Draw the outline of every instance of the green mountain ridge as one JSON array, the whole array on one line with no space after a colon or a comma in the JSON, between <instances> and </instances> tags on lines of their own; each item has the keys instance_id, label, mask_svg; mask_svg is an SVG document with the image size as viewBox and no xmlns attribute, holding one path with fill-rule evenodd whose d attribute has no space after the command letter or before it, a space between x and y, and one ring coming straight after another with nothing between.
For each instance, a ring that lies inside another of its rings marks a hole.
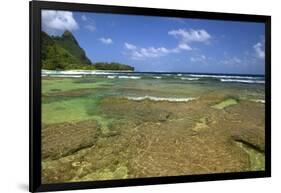
<instances>
[{"instance_id":1,"label":"green mountain ridge","mask_svg":"<svg viewBox=\"0 0 281 193\"><path fill-rule=\"evenodd\" d=\"M91 61L86 55L85 51L80 46L78 42L70 31L66 31L60 36L50 36L46 33L42 31L41 34L41 46L42 44L41 53L42 69L53 70L68 70L72 69L93 70L129 70L133 72L134 68L128 65L118 63L114 62L110 63L103 62L93 63Z\"/></svg>"},{"instance_id":2,"label":"green mountain ridge","mask_svg":"<svg viewBox=\"0 0 281 193\"><path fill-rule=\"evenodd\" d=\"M89 60L86 55L84 50L81 48L79 44L75 38L70 31L65 31L62 36L57 36L53 38L56 43L66 50L72 55L76 58L83 64L91 64L90 58Z\"/></svg>"},{"instance_id":3,"label":"green mountain ridge","mask_svg":"<svg viewBox=\"0 0 281 193\"><path fill-rule=\"evenodd\" d=\"M41 33L42 48L41 52L42 62L42 68L45 69L53 70L58 69L66 69L68 65L72 64L76 64L80 63L79 59L75 57L71 54L69 52L54 41L53 38L44 32Z\"/></svg>"}]
</instances>

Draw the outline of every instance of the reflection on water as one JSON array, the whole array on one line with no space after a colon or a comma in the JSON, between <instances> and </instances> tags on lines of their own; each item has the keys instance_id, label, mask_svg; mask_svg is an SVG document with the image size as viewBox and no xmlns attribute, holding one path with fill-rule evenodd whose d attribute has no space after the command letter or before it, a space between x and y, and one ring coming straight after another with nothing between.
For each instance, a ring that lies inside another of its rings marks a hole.
<instances>
[{"instance_id":1,"label":"reflection on water","mask_svg":"<svg viewBox=\"0 0 281 193\"><path fill-rule=\"evenodd\" d=\"M264 77L231 75L219 75L156 73L123 73L87 71L79 72L58 72L44 71L42 79L42 183L52 183L76 181L87 181L160 176L167 176L214 173L264 170Z\"/></svg>"}]
</instances>

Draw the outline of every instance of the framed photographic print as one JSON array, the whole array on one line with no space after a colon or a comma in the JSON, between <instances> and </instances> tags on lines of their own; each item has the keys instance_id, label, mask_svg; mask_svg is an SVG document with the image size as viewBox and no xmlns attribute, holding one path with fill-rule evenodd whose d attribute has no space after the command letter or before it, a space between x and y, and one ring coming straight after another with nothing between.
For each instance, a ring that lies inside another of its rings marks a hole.
<instances>
[{"instance_id":1,"label":"framed photographic print","mask_svg":"<svg viewBox=\"0 0 281 193\"><path fill-rule=\"evenodd\" d=\"M271 177L271 116L270 81L271 57L270 16L145 8L66 3L31 1L30 6L30 192L156 184L265 177Z\"/></svg>"}]
</instances>

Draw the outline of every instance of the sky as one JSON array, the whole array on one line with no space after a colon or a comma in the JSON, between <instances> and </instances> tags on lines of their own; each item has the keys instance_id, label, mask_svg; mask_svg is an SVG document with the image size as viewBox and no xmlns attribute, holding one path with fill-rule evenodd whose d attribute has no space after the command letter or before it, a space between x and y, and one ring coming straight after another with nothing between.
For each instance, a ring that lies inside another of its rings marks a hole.
<instances>
[{"instance_id":1,"label":"sky","mask_svg":"<svg viewBox=\"0 0 281 193\"><path fill-rule=\"evenodd\" d=\"M93 62L117 62L130 65L135 67L135 71L166 72L190 72L213 73L257 74L264 74L265 64L265 25L261 23L198 19L146 16L118 14L110 14L87 12L78 12L47 10L42 10L42 30L53 36L60 36L66 30L71 31L81 46L85 51L88 58Z\"/></svg>"}]
</instances>

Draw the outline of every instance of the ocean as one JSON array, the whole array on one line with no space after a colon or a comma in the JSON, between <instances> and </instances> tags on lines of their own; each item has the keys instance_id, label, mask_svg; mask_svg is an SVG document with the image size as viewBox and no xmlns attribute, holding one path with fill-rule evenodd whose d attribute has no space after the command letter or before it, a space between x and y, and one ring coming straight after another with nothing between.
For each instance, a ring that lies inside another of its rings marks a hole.
<instances>
[{"instance_id":1,"label":"ocean","mask_svg":"<svg viewBox=\"0 0 281 193\"><path fill-rule=\"evenodd\" d=\"M52 71L42 70L42 76L61 78L69 78L86 79L90 81L94 79L98 81L108 81L114 84L114 88L119 87L115 90L117 95L126 97L132 100L150 99L151 100L164 100L165 98L170 101L178 102L191 100L202 95L202 92L215 91L215 90L225 92L229 90L230 94L235 95L233 91L239 91L236 94L238 98L253 100L264 102L264 89L265 79L263 75L223 74L188 73L172 72L119 72L97 71ZM132 90L136 90L135 94ZM128 89L125 92L124 89Z\"/></svg>"},{"instance_id":2,"label":"ocean","mask_svg":"<svg viewBox=\"0 0 281 193\"><path fill-rule=\"evenodd\" d=\"M264 170L265 77L260 75L216 74L149 72L120 72L98 71L54 71L42 70L42 183L54 183L80 181L87 181L183 175L231 172L259 171Z\"/></svg>"}]
</instances>

